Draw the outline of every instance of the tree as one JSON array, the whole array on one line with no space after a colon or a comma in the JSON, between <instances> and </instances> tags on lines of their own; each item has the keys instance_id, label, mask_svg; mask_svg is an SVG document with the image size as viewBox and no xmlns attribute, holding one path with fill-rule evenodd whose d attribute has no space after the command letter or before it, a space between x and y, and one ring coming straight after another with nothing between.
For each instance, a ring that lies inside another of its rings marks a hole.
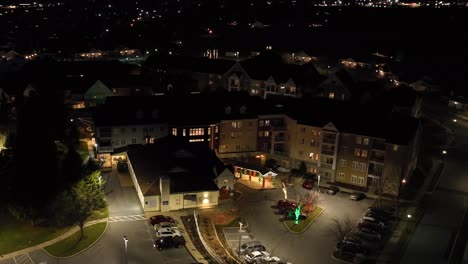
<instances>
[{"instance_id":1,"label":"tree","mask_svg":"<svg viewBox=\"0 0 468 264\"><path fill-rule=\"evenodd\" d=\"M55 213L56 221L61 224L77 224L79 227L81 232L80 237L80 241L84 236L84 225L87 219L92 215L93 211L101 209L105 207L104 195L101 188L102 183L100 179L100 171L96 171L86 176L81 180L74 184L69 188L58 195L53 206L51 208Z\"/></svg>"},{"instance_id":2,"label":"tree","mask_svg":"<svg viewBox=\"0 0 468 264\"><path fill-rule=\"evenodd\" d=\"M350 216L345 216L342 220L334 218L331 223L328 229L328 233L335 238L338 243L340 243L344 238L350 234L354 227L354 224L349 217ZM340 253L341 255L341 247L339 247Z\"/></svg>"},{"instance_id":3,"label":"tree","mask_svg":"<svg viewBox=\"0 0 468 264\"><path fill-rule=\"evenodd\" d=\"M301 162L299 168L299 174L304 175L307 173L307 168L305 163L303 162Z\"/></svg>"},{"instance_id":4,"label":"tree","mask_svg":"<svg viewBox=\"0 0 468 264\"><path fill-rule=\"evenodd\" d=\"M81 178L82 172L83 161L79 153L74 149L72 145L68 145L68 150L62 162L62 179L66 182L71 182L79 180Z\"/></svg>"}]
</instances>

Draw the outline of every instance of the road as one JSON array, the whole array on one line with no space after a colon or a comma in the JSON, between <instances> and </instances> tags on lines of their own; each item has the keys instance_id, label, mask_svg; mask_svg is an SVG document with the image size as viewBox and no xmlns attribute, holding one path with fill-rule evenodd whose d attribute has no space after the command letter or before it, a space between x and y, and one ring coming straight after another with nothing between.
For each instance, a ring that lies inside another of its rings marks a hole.
<instances>
[{"instance_id":1,"label":"road","mask_svg":"<svg viewBox=\"0 0 468 264\"><path fill-rule=\"evenodd\" d=\"M409 243L405 254L401 263L417 263L423 259L427 263L439 263L448 262L457 233L462 224L463 217L468 204L468 163L466 159L468 156L468 122L460 119L454 122L455 117L449 114L446 107L436 100L430 100L423 108L425 115L445 126L454 132L454 145L447 149L447 154L445 158L445 169L433 194L425 196L426 211Z\"/></svg>"},{"instance_id":2,"label":"road","mask_svg":"<svg viewBox=\"0 0 468 264\"><path fill-rule=\"evenodd\" d=\"M37 264L43 262L50 264L80 264L125 263L125 247L123 236L128 238L127 248L128 250L128 264L151 264L155 263L168 264L185 264L194 262L192 257L185 248L171 249L159 252L153 248L154 230L147 222L133 186L127 177L129 175L119 177L116 171L103 173L103 178L106 182L104 189L106 193L106 199L108 203L110 216L107 230L101 239L90 248L82 253L70 258L54 258L50 256L42 250L38 250L31 252L26 256L22 256L4 261L0 261L0 264Z\"/></svg>"},{"instance_id":3,"label":"road","mask_svg":"<svg viewBox=\"0 0 468 264\"><path fill-rule=\"evenodd\" d=\"M281 216L274 214L276 210L271 207L276 204L277 200L284 198L284 194L280 189L268 190L253 190L244 186L240 186L243 195L239 201L239 209L241 216L247 220L248 224L248 229L255 238L263 243L270 254L280 257L284 261L289 261L295 264L300 264L319 263L323 264L330 263L343 263L331 258L331 254L336 244L335 238L330 234L329 230L332 223L332 219L341 219L347 217L356 223L373 201L369 198L358 202L347 199L348 195L344 193L340 192L335 195L321 194L318 206L322 207L324 211L320 217L302 234L294 234L289 232L280 220ZM288 198L295 198L294 186L288 189Z\"/></svg>"}]
</instances>

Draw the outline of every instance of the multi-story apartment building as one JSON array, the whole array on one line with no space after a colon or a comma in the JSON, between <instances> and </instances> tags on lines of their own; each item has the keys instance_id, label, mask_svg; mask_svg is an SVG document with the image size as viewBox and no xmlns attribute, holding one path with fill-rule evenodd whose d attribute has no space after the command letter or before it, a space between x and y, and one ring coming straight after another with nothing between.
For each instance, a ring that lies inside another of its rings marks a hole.
<instances>
[{"instance_id":1,"label":"multi-story apartment building","mask_svg":"<svg viewBox=\"0 0 468 264\"><path fill-rule=\"evenodd\" d=\"M95 119L98 152L111 153L115 148L131 144L151 143L155 139L169 134L178 137L186 137L189 142L205 142L222 158L246 160L260 156L265 160L271 158L277 160L280 166L288 168L299 168L303 162L309 172L321 175L323 180L364 190L378 188L384 193L396 195L399 191L401 180L410 176L416 165L419 140L421 129L417 119L400 113L382 113L357 110L353 105L322 99L306 103L298 99L288 99L282 104L239 96L232 98L224 94L220 97L199 95L191 97L184 106L191 110L181 115L170 114L177 110L177 104L169 97L154 98L143 104L136 104L141 108L154 110L146 114L137 114L133 116L138 120L139 115L143 115L139 123L132 123L125 119L119 119L119 123L105 123ZM135 109L127 106L126 110ZM148 105L159 105L152 108ZM199 107L200 105L213 107ZM116 101L124 99L112 99Z\"/></svg>"}]
</instances>

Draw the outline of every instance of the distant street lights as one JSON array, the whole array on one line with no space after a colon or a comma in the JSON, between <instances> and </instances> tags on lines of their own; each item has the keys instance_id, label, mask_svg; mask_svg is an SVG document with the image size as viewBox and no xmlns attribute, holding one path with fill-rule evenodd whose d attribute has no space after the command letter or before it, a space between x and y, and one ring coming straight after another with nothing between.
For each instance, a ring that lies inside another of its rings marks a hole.
<instances>
[{"instance_id":1,"label":"distant street lights","mask_svg":"<svg viewBox=\"0 0 468 264\"><path fill-rule=\"evenodd\" d=\"M123 238L125 246L125 263L128 264L128 259L127 250L127 246L128 240L126 236L123 236Z\"/></svg>"}]
</instances>

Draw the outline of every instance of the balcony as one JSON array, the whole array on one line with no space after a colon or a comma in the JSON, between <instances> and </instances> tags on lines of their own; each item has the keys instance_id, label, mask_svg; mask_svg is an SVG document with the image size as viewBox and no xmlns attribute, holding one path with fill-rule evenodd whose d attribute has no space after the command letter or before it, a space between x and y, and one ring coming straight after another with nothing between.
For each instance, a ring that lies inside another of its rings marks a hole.
<instances>
[{"instance_id":1,"label":"balcony","mask_svg":"<svg viewBox=\"0 0 468 264\"><path fill-rule=\"evenodd\" d=\"M377 177L381 177L382 175L382 171L376 170L369 170L368 173L369 176Z\"/></svg>"},{"instance_id":2,"label":"balcony","mask_svg":"<svg viewBox=\"0 0 468 264\"><path fill-rule=\"evenodd\" d=\"M322 149L321 152L321 154L330 156L334 156L334 151L332 150Z\"/></svg>"},{"instance_id":3,"label":"balcony","mask_svg":"<svg viewBox=\"0 0 468 264\"><path fill-rule=\"evenodd\" d=\"M322 143L333 144L335 144L335 139L329 138L322 138Z\"/></svg>"},{"instance_id":4,"label":"balcony","mask_svg":"<svg viewBox=\"0 0 468 264\"><path fill-rule=\"evenodd\" d=\"M287 131L287 129L286 125L282 124L271 124L271 126L270 126L272 131Z\"/></svg>"},{"instance_id":5,"label":"balcony","mask_svg":"<svg viewBox=\"0 0 468 264\"><path fill-rule=\"evenodd\" d=\"M374 143L372 146L373 149L384 151L385 149L385 144L383 143Z\"/></svg>"},{"instance_id":6,"label":"balcony","mask_svg":"<svg viewBox=\"0 0 468 264\"><path fill-rule=\"evenodd\" d=\"M285 142L287 141L287 137L285 136L275 136L274 139L275 142Z\"/></svg>"},{"instance_id":7,"label":"balcony","mask_svg":"<svg viewBox=\"0 0 468 264\"><path fill-rule=\"evenodd\" d=\"M114 150L113 146L98 146L97 148L97 152L100 153L109 153L114 151Z\"/></svg>"},{"instance_id":8,"label":"balcony","mask_svg":"<svg viewBox=\"0 0 468 264\"><path fill-rule=\"evenodd\" d=\"M333 165L332 164L322 163L320 164L320 168L331 169L332 169Z\"/></svg>"},{"instance_id":9,"label":"balcony","mask_svg":"<svg viewBox=\"0 0 468 264\"><path fill-rule=\"evenodd\" d=\"M287 157L289 156L287 152L281 151L275 151L273 152L274 154L275 155Z\"/></svg>"},{"instance_id":10,"label":"balcony","mask_svg":"<svg viewBox=\"0 0 468 264\"><path fill-rule=\"evenodd\" d=\"M372 154L371 155L369 161L371 162L380 163L384 163L384 156L379 155L375 155L374 153Z\"/></svg>"}]
</instances>

